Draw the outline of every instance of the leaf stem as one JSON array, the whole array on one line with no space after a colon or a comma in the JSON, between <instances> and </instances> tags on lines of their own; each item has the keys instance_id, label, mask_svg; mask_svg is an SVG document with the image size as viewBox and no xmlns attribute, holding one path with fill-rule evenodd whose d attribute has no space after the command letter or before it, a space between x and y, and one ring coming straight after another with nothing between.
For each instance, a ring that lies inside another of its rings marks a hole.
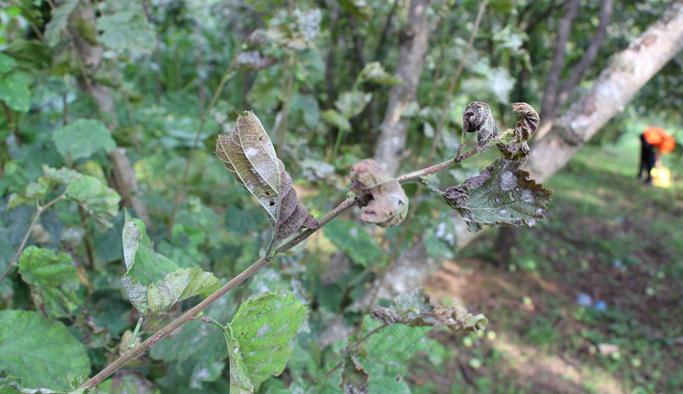
<instances>
[{"instance_id":1,"label":"leaf stem","mask_svg":"<svg viewBox=\"0 0 683 394\"><path fill-rule=\"evenodd\" d=\"M216 320L210 317L206 316L203 316L199 317L195 317L194 320L197 320L206 323L211 324L217 327L223 331L225 331L226 327L221 324Z\"/></svg>"},{"instance_id":2,"label":"leaf stem","mask_svg":"<svg viewBox=\"0 0 683 394\"><path fill-rule=\"evenodd\" d=\"M208 297L160 330L151 336L141 344L131 349L78 388L82 389L88 387L92 388L96 386L129 362L138 357L147 350L179 328L190 321L195 320L200 313L235 287L240 284L270 263L272 259L296 246L302 242L331 221L358 204L358 200L354 197L348 197L336 207L318 220L319 226L315 229L306 229L297 236L276 249L272 257L268 255L259 259ZM423 177L448 168L474 154L477 149L476 147L461 156L459 148L457 156L445 162L428 168L401 176L397 180L401 183L416 181ZM198 319L205 322L205 316ZM359 343L366 339L364 337Z\"/></svg>"},{"instance_id":3,"label":"leaf stem","mask_svg":"<svg viewBox=\"0 0 683 394\"><path fill-rule=\"evenodd\" d=\"M133 348L134 346L135 341L143 323L144 317L140 314L135 328L130 341L129 348Z\"/></svg>"},{"instance_id":4,"label":"leaf stem","mask_svg":"<svg viewBox=\"0 0 683 394\"><path fill-rule=\"evenodd\" d=\"M388 323L384 323L366 334L363 338L354 343L353 347L358 347L358 346L372 335L378 332L387 326L388 326Z\"/></svg>"},{"instance_id":5,"label":"leaf stem","mask_svg":"<svg viewBox=\"0 0 683 394\"><path fill-rule=\"evenodd\" d=\"M150 348L176 330L190 321L195 320L197 315L231 290L270 263L271 259L263 257L259 259L215 292L172 322L151 336L138 346L129 350L119 358L83 384L80 388L95 387L115 372ZM319 220L319 229L341 214L356 205L355 198L348 198ZM302 242L317 230L307 229L294 239L276 249L275 253L282 253ZM200 320L206 318L201 316Z\"/></svg>"},{"instance_id":6,"label":"leaf stem","mask_svg":"<svg viewBox=\"0 0 683 394\"><path fill-rule=\"evenodd\" d=\"M33 219L17 251L12 260L6 269L0 277L0 282L2 282L16 264L27 242L29 237L39 218L44 211L65 197L66 191L63 192L63 193L45 205L37 208L36 214Z\"/></svg>"}]
</instances>

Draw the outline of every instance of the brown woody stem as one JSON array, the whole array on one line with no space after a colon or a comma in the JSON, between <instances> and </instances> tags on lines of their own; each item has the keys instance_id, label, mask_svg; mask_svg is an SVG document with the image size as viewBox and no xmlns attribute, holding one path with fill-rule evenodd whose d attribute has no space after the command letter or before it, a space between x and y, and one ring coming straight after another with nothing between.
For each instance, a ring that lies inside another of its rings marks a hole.
<instances>
[{"instance_id":1,"label":"brown woody stem","mask_svg":"<svg viewBox=\"0 0 683 394\"><path fill-rule=\"evenodd\" d=\"M232 279L215 292L172 322L151 336L138 346L129 350L119 358L78 388L82 389L88 387L92 388L96 386L129 362L138 357L161 340L190 321L195 320L200 313L231 290L270 263L278 254L289 250L302 242L335 218L357 205L359 201L354 197L349 197L318 221L319 225L316 229L306 229L293 239L277 248L271 256L258 259L254 263ZM425 176L430 175L448 168L460 162L475 153L476 147L462 155L459 150L455 158L439 164L396 178L400 183L416 181Z\"/></svg>"}]
</instances>

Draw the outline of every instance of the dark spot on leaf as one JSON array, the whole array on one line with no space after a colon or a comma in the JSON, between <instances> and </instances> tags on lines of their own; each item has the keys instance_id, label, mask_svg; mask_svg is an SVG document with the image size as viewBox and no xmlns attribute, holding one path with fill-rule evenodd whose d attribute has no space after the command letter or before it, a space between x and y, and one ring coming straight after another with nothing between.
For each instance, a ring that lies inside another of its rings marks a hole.
<instances>
[{"instance_id":1,"label":"dark spot on leaf","mask_svg":"<svg viewBox=\"0 0 683 394\"><path fill-rule=\"evenodd\" d=\"M275 202L271 201L269 205L272 206L276 205L275 204Z\"/></svg>"}]
</instances>

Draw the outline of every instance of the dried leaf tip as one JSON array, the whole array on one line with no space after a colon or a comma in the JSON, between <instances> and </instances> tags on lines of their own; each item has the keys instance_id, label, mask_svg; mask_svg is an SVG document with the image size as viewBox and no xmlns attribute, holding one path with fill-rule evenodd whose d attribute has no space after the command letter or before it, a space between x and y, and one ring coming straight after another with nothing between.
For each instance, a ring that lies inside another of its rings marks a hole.
<instances>
[{"instance_id":1,"label":"dried leaf tip","mask_svg":"<svg viewBox=\"0 0 683 394\"><path fill-rule=\"evenodd\" d=\"M390 227L399 225L406 217L408 209L408 198L400 184L382 170L378 163L371 159L365 159L351 167L350 177L353 183L350 189L365 205L360 219L366 222L376 224L382 227Z\"/></svg>"}]
</instances>

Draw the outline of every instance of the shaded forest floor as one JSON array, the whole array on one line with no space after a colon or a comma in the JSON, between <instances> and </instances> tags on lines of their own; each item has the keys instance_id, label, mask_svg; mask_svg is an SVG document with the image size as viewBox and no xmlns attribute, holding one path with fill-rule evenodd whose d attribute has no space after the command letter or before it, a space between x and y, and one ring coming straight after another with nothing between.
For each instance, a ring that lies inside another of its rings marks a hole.
<instances>
[{"instance_id":1,"label":"shaded forest floor","mask_svg":"<svg viewBox=\"0 0 683 394\"><path fill-rule=\"evenodd\" d=\"M523 392L594 393L643 392L683 392L683 285L683 194L679 178L671 189L650 188L636 181L637 145L605 149L590 147L583 149L564 170L545 184L556 190L546 219L535 229L521 229L511 260L497 267L492 253L496 232L490 231L474 243L459 260L448 263L424 285L443 303L457 296L475 313L484 312L490 320L489 329L482 335L458 336L441 330L434 336L452 351L436 369L427 361L417 363L413 380L415 392L461 393L480 392L511 393ZM675 172L676 159L672 158L664 163Z\"/></svg>"}]
</instances>

